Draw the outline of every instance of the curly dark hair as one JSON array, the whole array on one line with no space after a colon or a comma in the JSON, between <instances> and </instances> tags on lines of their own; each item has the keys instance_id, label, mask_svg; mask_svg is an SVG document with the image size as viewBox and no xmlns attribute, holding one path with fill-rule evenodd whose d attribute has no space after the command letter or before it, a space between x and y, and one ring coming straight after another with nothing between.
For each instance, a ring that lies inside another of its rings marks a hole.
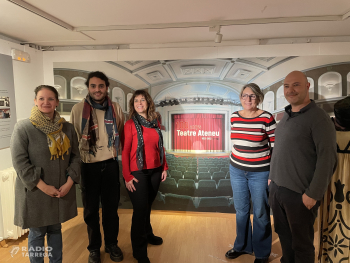
<instances>
[{"instance_id":1,"label":"curly dark hair","mask_svg":"<svg viewBox=\"0 0 350 263\"><path fill-rule=\"evenodd\" d=\"M139 96L139 95L143 96L146 100L147 104L147 116L148 120L152 121L158 117L155 111L155 105L152 98L149 93L145 90L139 90L135 91L132 97L129 102L129 119L131 119L137 113L134 106L134 101L135 97Z\"/></svg>"},{"instance_id":2,"label":"curly dark hair","mask_svg":"<svg viewBox=\"0 0 350 263\"><path fill-rule=\"evenodd\" d=\"M106 82L105 83L105 84L107 88L108 88L110 84L108 78L104 73L99 71L94 71L96 72L90 72L87 79L85 83L86 86L89 87L89 82L91 78L96 77Z\"/></svg>"}]
</instances>

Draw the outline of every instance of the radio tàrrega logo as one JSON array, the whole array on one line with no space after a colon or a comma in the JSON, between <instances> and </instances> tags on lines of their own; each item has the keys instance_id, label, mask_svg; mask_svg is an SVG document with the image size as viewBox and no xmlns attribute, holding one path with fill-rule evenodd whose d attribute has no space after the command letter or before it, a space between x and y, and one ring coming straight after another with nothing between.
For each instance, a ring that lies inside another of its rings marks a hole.
<instances>
[{"instance_id":1,"label":"radio t\u00e0rrega logo","mask_svg":"<svg viewBox=\"0 0 350 263\"><path fill-rule=\"evenodd\" d=\"M20 249L17 245L15 248L14 246L10 252L11 256L11 257L15 257L13 256L16 255Z\"/></svg>"}]
</instances>

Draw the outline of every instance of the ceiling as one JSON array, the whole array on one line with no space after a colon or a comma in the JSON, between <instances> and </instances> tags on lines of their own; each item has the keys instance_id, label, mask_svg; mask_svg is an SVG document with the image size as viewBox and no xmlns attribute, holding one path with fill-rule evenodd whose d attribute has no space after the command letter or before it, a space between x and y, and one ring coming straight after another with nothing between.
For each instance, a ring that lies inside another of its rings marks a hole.
<instances>
[{"instance_id":1,"label":"ceiling","mask_svg":"<svg viewBox=\"0 0 350 263\"><path fill-rule=\"evenodd\" d=\"M147 61L117 61L97 62L75 62L55 63L55 69L68 69L90 71L96 69L91 67L97 67L105 72L110 78L115 79L127 86L133 89L141 89L149 87L158 92L162 93L158 99L165 97L175 97L180 95L183 97L192 96L199 93L208 96L219 96L233 99L238 98L237 94L243 85L253 81L260 76L272 69L295 58L296 57L263 57L261 58L239 58L217 59L185 60L173 60L165 61L161 60ZM178 94L174 96L174 91Z\"/></svg>"},{"instance_id":2,"label":"ceiling","mask_svg":"<svg viewBox=\"0 0 350 263\"><path fill-rule=\"evenodd\" d=\"M184 83L203 80L208 81L221 81L239 85L240 86L253 81L256 78L271 69L295 57L269 57L265 58L240 58L226 59L192 60L156 61L126 61L122 62L118 61L114 61L106 62L111 65L125 70L125 74L131 74L143 81L148 86L157 86L162 84L178 82Z\"/></svg>"},{"instance_id":3,"label":"ceiling","mask_svg":"<svg viewBox=\"0 0 350 263\"><path fill-rule=\"evenodd\" d=\"M179 0L175 1L153 0L144 1L130 0L106 0L102 1L90 0L62 0L58 1L36 0L21 1L43 11L45 16L51 16L62 21L72 27L73 31L60 26L7 0L0 0L0 34L14 39L24 43L31 43L43 46L72 46L148 44L182 43L197 42L214 42L216 32L209 32L209 26L221 25L221 32L223 36L222 45L229 41L241 40L310 37L329 37L350 36L349 30L350 26L350 0L248 0L244 1L232 0Z\"/></svg>"}]
</instances>

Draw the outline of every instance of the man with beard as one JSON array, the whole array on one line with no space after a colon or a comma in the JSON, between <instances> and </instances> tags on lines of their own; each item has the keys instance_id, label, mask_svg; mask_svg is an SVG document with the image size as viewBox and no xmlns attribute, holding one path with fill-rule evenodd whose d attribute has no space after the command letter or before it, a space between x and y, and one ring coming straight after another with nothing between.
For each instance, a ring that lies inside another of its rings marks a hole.
<instances>
[{"instance_id":1,"label":"man with beard","mask_svg":"<svg viewBox=\"0 0 350 263\"><path fill-rule=\"evenodd\" d=\"M271 182L269 186L270 192L269 201L273 212L275 229L280 239L283 255L281 259L281 263L314 263L315 255L313 243L314 237L313 225L317 215L318 208L335 169L337 160L337 154L335 128L327 113L316 105L314 101L309 99L309 84L305 75L299 71L293 71L284 80L284 96L290 104L285 108L285 112L275 131L275 145L271 161L269 178Z\"/></svg>"},{"instance_id":2,"label":"man with beard","mask_svg":"<svg viewBox=\"0 0 350 263\"><path fill-rule=\"evenodd\" d=\"M96 71L89 74L85 84L88 88L88 94L84 100L73 107L71 114L70 121L74 126L78 136L79 142L79 148L82 160L81 179L82 198L84 207L84 220L87 226L89 241L88 249L90 253L88 263L100 263L100 248L102 244L99 220L99 204L101 199L102 209L102 221L104 233L105 247L105 252L110 253L110 257L114 262L119 262L123 260L123 255L121 250L118 246L119 219L118 214L118 207L120 196L120 190L118 158L119 145L124 125L124 116L121 107L116 103L111 101L108 95L109 81L106 75L102 72Z\"/></svg>"}]
</instances>

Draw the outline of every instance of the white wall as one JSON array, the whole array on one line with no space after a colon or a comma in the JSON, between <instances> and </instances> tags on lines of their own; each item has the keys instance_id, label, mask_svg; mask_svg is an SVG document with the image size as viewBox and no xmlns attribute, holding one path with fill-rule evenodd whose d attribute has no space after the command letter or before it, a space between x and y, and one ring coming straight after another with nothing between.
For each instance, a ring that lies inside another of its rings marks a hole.
<instances>
[{"instance_id":1,"label":"white wall","mask_svg":"<svg viewBox=\"0 0 350 263\"><path fill-rule=\"evenodd\" d=\"M17 120L28 118L30 115L30 111L34 104L34 88L42 84L44 80L43 75L43 52L7 41L1 40L0 38L0 53L6 55L11 55L11 48L22 50L29 53L32 61L28 63L13 61L13 66L14 78L15 90L16 108ZM0 170L12 167L12 161L11 159L10 148L0 149Z\"/></svg>"}]
</instances>

